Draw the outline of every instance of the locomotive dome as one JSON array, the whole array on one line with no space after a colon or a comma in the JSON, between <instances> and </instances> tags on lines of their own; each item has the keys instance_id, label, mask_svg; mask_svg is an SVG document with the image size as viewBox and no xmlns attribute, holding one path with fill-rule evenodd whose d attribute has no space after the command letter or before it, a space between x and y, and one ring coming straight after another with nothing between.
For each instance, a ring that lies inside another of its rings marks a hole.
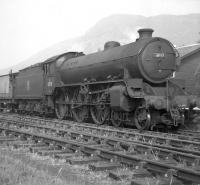
<instances>
[{"instance_id":1,"label":"locomotive dome","mask_svg":"<svg viewBox=\"0 0 200 185\"><path fill-rule=\"evenodd\" d=\"M110 49L116 47L120 46L120 43L116 41L109 41L105 43L104 46L104 50Z\"/></svg>"}]
</instances>

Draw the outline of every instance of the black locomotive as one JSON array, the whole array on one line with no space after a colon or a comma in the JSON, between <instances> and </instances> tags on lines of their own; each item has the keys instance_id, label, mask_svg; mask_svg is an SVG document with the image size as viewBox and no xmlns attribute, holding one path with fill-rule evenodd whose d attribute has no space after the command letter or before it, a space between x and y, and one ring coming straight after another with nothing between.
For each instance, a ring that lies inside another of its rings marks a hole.
<instances>
[{"instance_id":1,"label":"black locomotive","mask_svg":"<svg viewBox=\"0 0 200 185\"><path fill-rule=\"evenodd\" d=\"M104 51L86 55L76 52L70 52L57 56L51 58L42 63L34 65L20 71L14 75L9 75L13 85L12 91L13 91L12 101L8 99L1 99L1 105L5 108L5 104L9 104L11 108L21 112L47 114L55 112L59 119L63 119L66 117L73 117L77 122L82 122L86 119L91 119L97 124L103 124L109 120L115 126L119 126L123 124L134 125L139 129L148 129L158 125L173 126L177 126L184 123L184 114L183 110L188 106L187 96L180 82L172 78L173 73L176 69L177 52L173 46L168 40L157 37L152 37L153 29L139 29L139 37L136 42L121 46L118 42L106 42Z\"/></svg>"}]
</instances>

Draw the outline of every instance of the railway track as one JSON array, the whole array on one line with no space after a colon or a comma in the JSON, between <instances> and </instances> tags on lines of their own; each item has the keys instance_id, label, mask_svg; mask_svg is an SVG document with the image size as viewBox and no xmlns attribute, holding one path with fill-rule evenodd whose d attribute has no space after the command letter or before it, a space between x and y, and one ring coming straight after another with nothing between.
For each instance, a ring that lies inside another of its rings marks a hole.
<instances>
[{"instance_id":1,"label":"railway track","mask_svg":"<svg viewBox=\"0 0 200 185\"><path fill-rule=\"evenodd\" d=\"M138 170L142 176L146 176L152 180L156 178L151 174L163 174L168 177L163 177L161 181L170 181L170 179L174 178L178 181L179 179L184 184L200 183L200 168L199 164L200 158L200 149L197 147L191 147L190 151L184 147L169 145L169 141L165 141L165 144L156 144L151 142L133 138L124 131L119 131L120 135L114 134L113 135L109 128L107 135L105 127L102 131L98 132L93 130L87 124L87 129L84 130L77 126L68 126L71 124L63 124L58 125L58 121L53 121L50 123L46 120L27 117L22 119L22 117L18 120L14 117L8 119L1 117L1 125L0 129L7 134L10 133L31 140L40 140L43 146L44 142L46 148L49 153L58 154L63 154L63 156L70 156L74 153L68 153L69 150L84 154L91 156L90 157L80 161L91 162L105 160L113 162L108 162L103 165L90 165L90 168L96 170L101 169L120 168L124 164L128 166L132 166L136 171ZM200 144L195 141L184 140L184 143L189 143L197 146ZM177 138L172 138L171 136L170 140L177 144ZM53 147L53 150L49 150L49 147ZM116 174L110 174L112 175L116 176ZM71 161L72 164L75 161Z\"/></svg>"},{"instance_id":2,"label":"railway track","mask_svg":"<svg viewBox=\"0 0 200 185\"><path fill-rule=\"evenodd\" d=\"M38 127L42 128L42 126L52 126L58 129L64 129L63 131L67 130L74 134L78 134L78 133L83 135L84 132L88 134L89 133L93 134L93 137L97 135L106 137L123 139L126 140L126 139L135 144L140 145L149 145L165 149L169 149L181 152L197 155L199 155L200 145L198 141L193 141L196 140L192 137L185 137L180 135L152 132L148 132L142 133L136 132L133 130L132 132L126 131L122 131L118 129L111 129L99 127L89 125L79 124L81 123L76 124L73 122L61 122L43 119L39 118L27 117L21 117L20 115L20 120L23 119L23 122L27 124L28 123L32 123L36 121L38 123Z\"/></svg>"},{"instance_id":3,"label":"railway track","mask_svg":"<svg viewBox=\"0 0 200 185\"><path fill-rule=\"evenodd\" d=\"M88 132L95 134L113 137L124 138L128 138L131 140L144 142L157 145L170 146L177 147L177 149L181 147L191 151L200 150L200 138L195 135L188 135L168 133L157 132L147 131L140 132L139 130L133 129L121 128L117 128L106 126L97 126L92 124L84 123L79 123L72 121L62 121L56 120L46 119L35 117L19 116L18 119L19 119L26 122L32 123L36 122L40 125L45 125L52 126L58 128L71 129L78 130L81 132L85 131Z\"/></svg>"},{"instance_id":4,"label":"railway track","mask_svg":"<svg viewBox=\"0 0 200 185\"><path fill-rule=\"evenodd\" d=\"M170 138L174 138L183 140L200 141L200 131L187 130L179 129L177 131L173 132L165 132L149 131L145 130L141 131L137 129L131 128L117 128L112 126L106 125L96 125L89 123L80 123L72 121L60 120L55 119L43 118L34 116L25 116L16 114L12 114L15 118L30 122L35 121L41 124L49 125L53 125L57 127L68 127L66 128L72 127L75 129L88 129L97 130L95 131L101 130L102 132L107 131L105 132L115 133L115 135L120 135L120 134L124 136L125 134L134 135L138 134L137 135L142 137L145 133L145 137L154 138L162 138L162 137L166 138L166 137ZM8 113L4 114L7 115Z\"/></svg>"},{"instance_id":5,"label":"railway track","mask_svg":"<svg viewBox=\"0 0 200 185\"><path fill-rule=\"evenodd\" d=\"M178 132L177 133L182 135L186 135L198 138L200 138L200 131L191 130L185 129L186 130L180 129L176 131Z\"/></svg>"}]
</instances>

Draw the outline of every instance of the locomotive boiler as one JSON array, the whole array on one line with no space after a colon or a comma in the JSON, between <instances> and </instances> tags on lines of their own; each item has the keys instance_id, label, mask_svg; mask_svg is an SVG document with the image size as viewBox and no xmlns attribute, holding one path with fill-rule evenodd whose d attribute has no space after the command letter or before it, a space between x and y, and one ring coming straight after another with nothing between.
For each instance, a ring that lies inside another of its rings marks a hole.
<instances>
[{"instance_id":1,"label":"locomotive boiler","mask_svg":"<svg viewBox=\"0 0 200 185\"><path fill-rule=\"evenodd\" d=\"M61 82L61 84L55 88L55 109L57 116L61 119L67 116L72 116L77 121L81 122L91 116L93 120L96 124L102 124L107 121L111 121L113 125L118 126L125 124L135 125L139 129L148 129L158 125L172 126L176 126L183 123L184 117L181 111L180 107L185 106L187 102L183 88L176 84L171 78L173 73L176 69L176 61L177 53L174 47L168 40L158 37L152 37L153 29L139 29L139 37L135 42L121 46L118 44L110 44L111 47L105 47L104 51L77 57L65 60L58 59L56 63ZM109 46L108 42L105 46Z\"/></svg>"},{"instance_id":2,"label":"locomotive boiler","mask_svg":"<svg viewBox=\"0 0 200 185\"><path fill-rule=\"evenodd\" d=\"M110 79L137 78L141 78L146 82L154 84L159 84L167 81L165 80L170 77L176 68L176 54L174 49L170 42L165 39L156 37L152 37L153 29L140 29L139 32L140 37L136 42L125 45L112 48L105 49L104 51L91 54L76 58L70 59L63 63L60 69L61 79L64 84L79 83L85 81L104 81Z\"/></svg>"}]
</instances>

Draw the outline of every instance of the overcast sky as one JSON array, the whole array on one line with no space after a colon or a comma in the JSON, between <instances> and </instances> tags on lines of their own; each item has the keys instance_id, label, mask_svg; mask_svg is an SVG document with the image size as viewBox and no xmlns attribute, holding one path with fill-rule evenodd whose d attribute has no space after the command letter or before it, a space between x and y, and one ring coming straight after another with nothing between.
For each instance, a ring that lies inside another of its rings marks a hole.
<instances>
[{"instance_id":1,"label":"overcast sky","mask_svg":"<svg viewBox=\"0 0 200 185\"><path fill-rule=\"evenodd\" d=\"M181 14L200 13L200 0L124 0L0 0L0 59L1 57L0 65L0 69L14 65L28 58L39 51L56 43L70 38L82 35L99 20L107 16L114 14L134 14L148 16L152 16L162 14Z\"/></svg>"}]
</instances>

